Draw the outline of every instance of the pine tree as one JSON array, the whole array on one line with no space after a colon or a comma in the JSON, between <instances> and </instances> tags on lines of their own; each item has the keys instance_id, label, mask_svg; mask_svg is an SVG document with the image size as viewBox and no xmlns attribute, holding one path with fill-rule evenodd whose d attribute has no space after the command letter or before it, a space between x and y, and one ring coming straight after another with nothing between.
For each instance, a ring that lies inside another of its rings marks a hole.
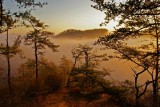
<instances>
[{"instance_id":1,"label":"pine tree","mask_svg":"<svg viewBox=\"0 0 160 107\"><path fill-rule=\"evenodd\" d=\"M137 72L137 70L133 69L133 70L135 74L135 87L137 91L136 94L136 99L140 97L138 96L145 93L139 93L139 89L138 80L139 76L145 72L148 72L152 79L145 82L144 87L145 85L144 92L149 84L152 83L153 89L154 99L157 96L159 88L158 82L160 74L159 71L159 54L160 50L159 47L160 25L160 1L158 0L130 0L118 1L114 0L103 2L97 2L100 0L91 0L98 4L91 6L101 11L105 12L106 16L105 21L103 24L107 24L109 21L114 20L118 22L118 27L111 33L105 37L100 38L97 42L98 44L105 45L108 49L112 49L120 53L122 59L125 59L130 61L137 65L138 67L142 69L141 71ZM151 39L149 44L142 43L142 45L138 47L136 46L132 47L128 45L127 45L126 41L130 39L132 39L140 37L146 37L148 34Z\"/></svg>"},{"instance_id":2,"label":"pine tree","mask_svg":"<svg viewBox=\"0 0 160 107\"><path fill-rule=\"evenodd\" d=\"M11 15L8 13L7 15L3 16L3 29L1 29L1 32L5 33L6 31L6 44L2 44L1 42L0 47L0 54L4 55L6 57L7 61L8 81L9 92L11 93L12 92L11 81L11 70L10 59L16 55L17 54L22 54L22 52L20 48L21 38L20 36L17 37L13 44L13 45L10 46L9 41L9 31L10 29L14 29L16 26L17 21L13 19Z\"/></svg>"},{"instance_id":3,"label":"pine tree","mask_svg":"<svg viewBox=\"0 0 160 107\"><path fill-rule=\"evenodd\" d=\"M18 15L17 13L17 18L18 16L21 17L24 21L28 21L29 23L30 24L26 24L25 23L26 27L30 27L34 30L29 31L25 37L25 43L26 45L30 45L33 46L34 52L35 69L36 75L36 81L37 91L38 89L38 76L39 66L38 68L39 64L39 57L40 55L44 55L45 52L42 50L44 50L48 47L50 49L54 52L55 52L59 51L56 49L60 46L54 44L51 40L52 35L53 37L53 32L48 31L46 30L47 26L48 25L46 25L42 22L41 21L36 19L37 18L33 16L29 13L31 12L24 12L26 13L21 13Z\"/></svg>"}]
</instances>

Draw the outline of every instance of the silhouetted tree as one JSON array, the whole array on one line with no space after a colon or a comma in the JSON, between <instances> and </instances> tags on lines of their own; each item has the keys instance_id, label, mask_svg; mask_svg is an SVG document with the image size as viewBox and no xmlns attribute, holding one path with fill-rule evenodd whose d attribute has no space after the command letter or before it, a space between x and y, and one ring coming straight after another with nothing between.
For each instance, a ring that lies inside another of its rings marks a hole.
<instances>
[{"instance_id":1,"label":"silhouetted tree","mask_svg":"<svg viewBox=\"0 0 160 107\"><path fill-rule=\"evenodd\" d=\"M106 16L105 21L103 24L107 24L108 22L112 20L116 20L118 23L118 27L115 29L116 30L105 37L99 38L98 42L96 43L104 45L109 49L113 49L117 51L121 54L121 58L124 59L131 61L143 70L137 73L137 70L134 70L135 76L135 87L137 91L139 91L137 82L137 78L139 78L139 75L143 74L144 72L148 72L151 76L152 80L150 81L146 81L144 91L144 93L148 84L152 83L154 97L156 98L159 88L158 84L159 76L159 50L160 52L159 46L160 26L160 1L158 0L129 0L119 1L113 0L100 3L95 0L90 0L97 3L97 5L93 6L92 7L105 12ZM143 37L147 35L149 35L149 37L154 38L154 41L148 44L145 44L141 46L137 47L129 47L125 41L134 38ZM136 98L140 95L141 97L141 94L138 95ZM144 94L143 91L142 94Z\"/></svg>"},{"instance_id":2,"label":"silhouetted tree","mask_svg":"<svg viewBox=\"0 0 160 107\"><path fill-rule=\"evenodd\" d=\"M32 45L34 50L35 64L36 78L36 82L37 88L38 90L38 72L39 68L38 67L39 59L39 55L44 55L45 52L42 50L46 49L46 47L50 48L53 52L57 52L58 50L56 49L60 46L54 44L51 40L50 37L54 36L53 35L53 33L45 30L47 26L48 25L46 25L42 22L41 21L36 19L37 18L33 16L29 13L31 12L27 12L23 13L17 14L17 17L21 17L24 21L27 21L30 23L28 25L27 22L25 23L26 27L30 27L34 29L28 33L25 37L25 44L28 45Z\"/></svg>"},{"instance_id":3,"label":"silhouetted tree","mask_svg":"<svg viewBox=\"0 0 160 107\"><path fill-rule=\"evenodd\" d=\"M10 94L12 92L11 89L12 91L11 86L11 71L10 58L17 54L23 52L20 50L20 46L21 40L20 36L17 37L12 46L9 45L9 30L14 28L16 27L16 23L17 21L13 19L11 15L8 13L7 15L3 16L3 19L5 20L2 21L3 25L3 29L1 29L1 32L4 32L2 33L6 32L6 44L4 45L5 44L0 44L0 52L1 52L0 54L4 55L6 57L7 61L7 67L8 65L7 70L8 68L7 72L8 70L8 85Z\"/></svg>"},{"instance_id":4,"label":"silhouetted tree","mask_svg":"<svg viewBox=\"0 0 160 107\"><path fill-rule=\"evenodd\" d=\"M0 24L2 27L2 23L3 11L3 0L0 0L0 18L1 16L0 20Z\"/></svg>"},{"instance_id":5,"label":"silhouetted tree","mask_svg":"<svg viewBox=\"0 0 160 107\"><path fill-rule=\"evenodd\" d=\"M42 7L48 3L43 1L42 3L42 1L30 0L10 0L10 2L16 2L17 3L17 7L20 8L25 8L26 11L28 7L32 7L28 9L32 10L36 8L34 7ZM3 26L2 24L3 16L4 14L5 16L4 10L6 10L4 6L3 5L4 0L0 0L0 25ZM9 11L11 11L10 9Z\"/></svg>"},{"instance_id":6,"label":"silhouetted tree","mask_svg":"<svg viewBox=\"0 0 160 107\"><path fill-rule=\"evenodd\" d=\"M79 82L81 79L82 81L78 83L82 84L82 87L85 86L83 87L87 86L86 87L94 85L91 83L95 83L92 81L95 79L91 78L93 79L89 78L92 77L94 75L99 73L98 70L99 69L98 66L102 60L103 62L104 58L105 60L107 56L106 54L100 55L98 54L96 50L95 50L91 47L87 45L79 45L79 46L73 49L72 51L72 55L74 59L74 62L73 67L71 71L70 76L77 78L76 76L81 75L80 80L79 78ZM69 83L69 80L68 81Z\"/></svg>"},{"instance_id":7,"label":"silhouetted tree","mask_svg":"<svg viewBox=\"0 0 160 107\"><path fill-rule=\"evenodd\" d=\"M39 87L39 91L44 92L44 91L47 92L55 90L61 88L62 84L63 77L62 73L63 73L55 63L51 61L46 60L44 57L40 57L39 60L38 66L39 70L38 71ZM36 91L37 93L37 88L34 82L35 80L35 60L33 59L27 59L27 61L19 66L18 70L19 78L18 82L22 84L21 87L22 87L22 91L24 90L26 94L26 96L35 95Z\"/></svg>"},{"instance_id":8,"label":"silhouetted tree","mask_svg":"<svg viewBox=\"0 0 160 107\"><path fill-rule=\"evenodd\" d=\"M128 91L124 86L123 88L120 86L114 84L114 81L110 80L111 79L107 77L110 77L110 69L100 68L99 66L102 61L107 61L110 56L109 56L106 54L98 54L98 50L95 50L94 48L87 45L79 45L73 49L72 52L72 56L74 60L74 64L70 74L70 81L67 81L71 84L68 84L72 87L77 87L77 85L80 89L81 94L82 94L91 98L94 97L94 98L99 95L104 94L108 94L115 98L113 99L119 100L119 102L123 105L125 105L124 100L125 102L124 95L124 94L128 92Z\"/></svg>"},{"instance_id":9,"label":"silhouetted tree","mask_svg":"<svg viewBox=\"0 0 160 107\"><path fill-rule=\"evenodd\" d=\"M60 65L59 66L61 71L62 69L63 74L63 78L64 82L63 86L67 86L67 81L69 77L69 75L71 71L73 66L73 62L65 56L63 56L60 61Z\"/></svg>"}]
</instances>

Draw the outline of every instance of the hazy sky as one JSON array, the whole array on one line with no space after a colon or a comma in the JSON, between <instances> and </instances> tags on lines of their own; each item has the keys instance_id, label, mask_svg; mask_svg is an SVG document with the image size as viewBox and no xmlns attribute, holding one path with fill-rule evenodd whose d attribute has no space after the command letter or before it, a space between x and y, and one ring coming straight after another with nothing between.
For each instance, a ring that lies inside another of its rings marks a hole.
<instances>
[{"instance_id":1,"label":"hazy sky","mask_svg":"<svg viewBox=\"0 0 160 107\"><path fill-rule=\"evenodd\" d=\"M104 13L97 10L90 6L95 4L92 1L88 0L41 0L43 1L47 1L48 3L49 4L45 6L41 9L42 8L38 8L33 12L36 17L37 15L37 18L45 22L52 28L55 33L58 33L64 30L69 29L80 29L82 30L87 29L100 28L100 23L104 21L105 16ZM6 7L12 10L14 10L16 6L17 5L13 5L13 1L12 3L11 0L4 0L6 1L5 3ZM106 28L110 30L114 24L115 23L111 23L110 25L106 27L104 25L103 28Z\"/></svg>"}]
</instances>

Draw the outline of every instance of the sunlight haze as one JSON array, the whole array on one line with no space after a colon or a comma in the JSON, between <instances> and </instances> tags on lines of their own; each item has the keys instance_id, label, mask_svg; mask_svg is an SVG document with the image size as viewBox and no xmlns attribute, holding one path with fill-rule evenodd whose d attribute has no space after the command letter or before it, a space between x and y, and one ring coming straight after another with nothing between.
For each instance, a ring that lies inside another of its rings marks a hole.
<instances>
[{"instance_id":1,"label":"sunlight haze","mask_svg":"<svg viewBox=\"0 0 160 107\"><path fill-rule=\"evenodd\" d=\"M47 5L42 8L37 8L33 13L36 17L50 26L50 30L51 28L56 34L68 29L79 29L81 30L99 28L106 28L109 30L113 30L113 25L114 27L115 23L111 23L107 26L100 26L101 23L104 22L105 14L102 12L100 12L90 6L95 4L89 0L43 0L48 2L48 5ZM9 0L10 1L5 1L5 4L7 8L13 10L11 11L17 10L16 5L14 6L16 7L10 7L11 3L13 5L14 3ZM17 30L13 32L15 33Z\"/></svg>"}]
</instances>

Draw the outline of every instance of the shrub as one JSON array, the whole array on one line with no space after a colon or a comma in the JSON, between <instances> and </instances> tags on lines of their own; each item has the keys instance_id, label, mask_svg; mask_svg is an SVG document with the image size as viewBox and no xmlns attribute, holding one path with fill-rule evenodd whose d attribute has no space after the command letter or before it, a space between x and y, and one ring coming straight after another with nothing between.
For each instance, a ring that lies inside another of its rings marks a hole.
<instances>
[{"instance_id":1,"label":"shrub","mask_svg":"<svg viewBox=\"0 0 160 107\"><path fill-rule=\"evenodd\" d=\"M53 75L47 75L44 81L45 81L46 86L50 89L55 90L57 90L61 88L62 81L62 77L60 75L56 74L51 74Z\"/></svg>"}]
</instances>

